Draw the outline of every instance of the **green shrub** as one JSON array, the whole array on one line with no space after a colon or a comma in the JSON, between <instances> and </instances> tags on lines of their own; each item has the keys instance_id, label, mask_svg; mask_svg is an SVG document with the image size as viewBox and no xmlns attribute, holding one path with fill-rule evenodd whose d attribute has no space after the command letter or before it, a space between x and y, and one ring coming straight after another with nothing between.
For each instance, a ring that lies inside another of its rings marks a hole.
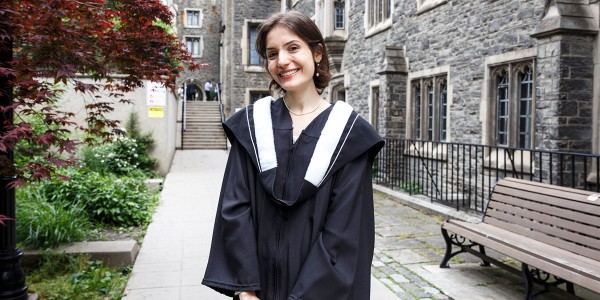
<instances>
[{"instance_id":1,"label":"green shrub","mask_svg":"<svg viewBox=\"0 0 600 300\"><path fill-rule=\"evenodd\" d=\"M141 170L145 173L151 174L156 165L156 159L152 158L147 155L147 151L139 141L128 137L117 137L114 142L91 147L86 147L83 151L83 161L88 168L93 171L104 174L109 173L120 175L127 175L137 170Z\"/></svg>"},{"instance_id":2,"label":"green shrub","mask_svg":"<svg viewBox=\"0 0 600 300\"><path fill-rule=\"evenodd\" d=\"M16 217L18 221L16 224L17 235L19 242L25 246L40 247L53 247L65 243L81 241L85 238L91 226L86 212L83 207L78 203L67 203L63 201L48 202L38 191L36 186L29 186L16 191Z\"/></svg>"},{"instance_id":3,"label":"green shrub","mask_svg":"<svg viewBox=\"0 0 600 300\"><path fill-rule=\"evenodd\" d=\"M75 256L52 254L47 254L43 256L41 265L34 270L26 270L28 283L30 292L35 292L40 299L63 300L83 299L90 300L121 299L124 295L125 288L131 269L130 267L120 268L112 268L104 267L101 261L88 261L88 257L84 256Z\"/></svg>"},{"instance_id":4,"label":"green shrub","mask_svg":"<svg viewBox=\"0 0 600 300\"><path fill-rule=\"evenodd\" d=\"M137 175L142 175L145 177L155 176L154 171L157 164L157 160L149 156L149 150L154 146L154 141L150 133L142 134L139 128L138 117L136 113L131 113L126 124L126 136L117 137L113 142L84 148L82 152L83 160L86 166L92 170L101 173L113 173L119 175L127 175L138 170Z\"/></svg>"},{"instance_id":5,"label":"green shrub","mask_svg":"<svg viewBox=\"0 0 600 300\"><path fill-rule=\"evenodd\" d=\"M150 220L153 208L157 201L157 195L149 191L143 181L138 178L117 176L111 173L102 174L84 169L72 169L64 173L70 180L60 180L44 181L39 188L44 197L53 202L65 201L71 203L81 203L92 219L102 223L119 226L137 226L147 224Z\"/></svg>"}]
</instances>

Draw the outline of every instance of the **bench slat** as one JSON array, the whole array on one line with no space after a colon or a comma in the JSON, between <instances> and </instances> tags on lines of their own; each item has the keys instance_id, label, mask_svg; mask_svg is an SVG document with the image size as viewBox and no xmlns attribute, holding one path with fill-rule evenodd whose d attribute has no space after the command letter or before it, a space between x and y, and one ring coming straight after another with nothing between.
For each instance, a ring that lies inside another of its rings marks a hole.
<instances>
[{"instance_id":1,"label":"bench slat","mask_svg":"<svg viewBox=\"0 0 600 300\"><path fill-rule=\"evenodd\" d=\"M522 227L494 219L489 219L487 224L493 225L511 232L536 240L541 241L558 248L571 251L575 253L592 259L596 259L600 258L600 251L596 249L590 248L570 242L566 240L556 238L552 238L545 234L534 231L524 231Z\"/></svg>"},{"instance_id":2,"label":"bench slat","mask_svg":"<svg viewBox=\"0 0 600 300\"><path fill-rule=\"evenodd\" d=\"M550 207L538 206L536 210L512 206L503 203L495 202L493 209L488 209L487 214L501 220L512 220L514 216L537 221L545 223L549 227L540 227L540 230L552 236L555 230L573 232L578 234L587 236L598 241L599 245L597 248L600 249L600 227L587 225L587 224L578 222L568 219L564 219L559 215L546 214L545 208L549 209ZM523 223L524 227L528 227L527 224ZM510 216L510 219L505 218ZM581 241L573 240L577 242Z\"/></svg>"},{"instance_id":3,"label":"bench slat","mask_svg":"<svg viewBox=\"0 0 600 300\"><path fill-rule=\"evenodd\" d=\"M559 217L592 225L596 227L600 227L600 217L587 213L568 210L554 206L532 201L528 201L518 198L500 194L493 194L488 209L495 207L497 203L501 203L538 211L542 211L547 214Z\"/></svg>"},{"instance_id":4,"label":"bench slat","mask_svg":"<svg viewBox=\"0 0 600 300\"><path fill-rule=\"evenodd\" d=\"M517 233L527 236L531 236L531 234L536 233L536 238L556 246L558 241L564 241L569 242L569 246L560 247L567 250L571 248L573 243L585 245L592 249L600 250L600 240L582 235L576 232L568 231L552 225L517 216L496 212L498 211L488 211L487 216L493 218L487 218L486 223L491 223L497 215L502 214L502 219L495 218L500 222L494 222L493 224L502 228L513 228L515 229ZM520 228L515 228L512 226L513 224L521 226Z\"/></svg>"},{"instance_id":5,"label":"bench slat","mask_svg":"<svg viewBox=\"0 0 600 300\"><path fill-rule=\"evenodd\" d=\"M554 185L532 181L528 181L520 179L512 178L505 178L497 183L501 186L505 186L512 187L520 189L531 189L541 191L545 194L549 196L557 196L565 198L584 203L600 206L600 199L595 201L591 201L587 200L587 197L592 194L599 194L594 192L571 188Z\"/></svg>"},{"instance_id":6,"label":"bench slat","mask_svg":"<svg viewBox=\"0 0 600 300\"><path fill-rule=\"evenodd\" d=\"M528 191L510 188L501 185L495 187L493 193L515 197L552 205L570 210L587 213L597 216L600 216L600 207L593 201L584 202L580 199L568 198L568 195L550 194L542 193L542 191ZM588 199L586 195L584 199Z\"/></svg>"}]
</instances>

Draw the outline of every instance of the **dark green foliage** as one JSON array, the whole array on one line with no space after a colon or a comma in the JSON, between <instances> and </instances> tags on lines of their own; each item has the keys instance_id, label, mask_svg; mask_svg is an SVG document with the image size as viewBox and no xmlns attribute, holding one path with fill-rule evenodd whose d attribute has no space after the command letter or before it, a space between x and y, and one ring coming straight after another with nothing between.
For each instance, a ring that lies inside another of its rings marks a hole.
<instances>
[{"instance_id":1,"label":"dark green foliage","mask_svg":"<svg viewBox=\"0 0 600 300\"><path fill-rule=\"evenodd\" d=\"M83 169L71 169L64 173L71 180L61 180L43 181L38 187L42 195L51 202L80 203L88 213L92 220L102 223L120 226L135 226L147 224L150 220L153 209L158 197L148 190L145 184L138 178L119 176L109 173L103 174Z\"/></svg>"},{"instance_id":2,"label":"dark green foliage","mask_svg":"<svg viewBox=\"0 0 600 300\"><path fill-rule=\"evenodd\" d=\"M83 150L83 160L86 166L92 170L103 174L107 173L111 173L119 175L129 175L136 170L140 170L144 174L136 173L145 177L155 176L154 172L157 162L157 160L149 156L149 150L155 145L151 133L141 134L139 127L138 117L136 113L131 113L126 124L127 135L116 138L113 142L92 147L88 147Z\"/></svg>"},{"instance_id":3,"label":"dark green foliage","mask_svg":"<svg viewBox=\"0 0 600 300\"><path fill-rule=\"evenodd\" d=\"M62 201L48 202L38 191L36 187L31 186L17 190L17 207L16 211L18 223L16 223L17 235L21 244L25 246L40 247L46 248L56 246L65 243L81 241L85 238L91 225L87 214L83 208L79 203L66 203Z\"/></svg>"},{"instance_id":4,"label":"dark green foliage","mask_svg":"<svg viewBox=\"0 0 600 300\"><path fill-rule=\"evenodd\" d=\"M34 270L26 270L28 283L30 292L35 292L40 299L63 300L88 300L121 299L124 295L124 290L131 270L129 267L123 268L112 268L104 267L101 261L89 261L87 256L73 256L57 254L45 254L41 264Z\"/></svg>"}]
</instances>

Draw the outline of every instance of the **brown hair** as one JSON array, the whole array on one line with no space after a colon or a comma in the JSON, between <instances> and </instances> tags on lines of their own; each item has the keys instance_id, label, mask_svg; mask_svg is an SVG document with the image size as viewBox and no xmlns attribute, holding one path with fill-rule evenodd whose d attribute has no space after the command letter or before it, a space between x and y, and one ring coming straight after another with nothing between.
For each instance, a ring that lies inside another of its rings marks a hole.
<instances>
[{"instance_id":1,"label":"brown hair","mask_svg":"<svg viewBox=\"0 0 600 300\"><path fill-rule=\"evenodd\" d=\"M302 13L295 11L277 13L273 15L259 25L256 41L256 50L263 60L263 65L268 74L268 61L266 51L266 39L269 32L275 27L280 25L285 27L308 44L310 49L313 54L320 53L322 58L319 64L315 66L315 74L313 78L315 85L319 94L326 88L332 76L329 69L329 63L328 56L323 37L319 29L312 20ZM269 87L271 91L282 91L281 86L272 78ZM315 76L318 72L319 76Z\"/></svg>"}]
</instances>

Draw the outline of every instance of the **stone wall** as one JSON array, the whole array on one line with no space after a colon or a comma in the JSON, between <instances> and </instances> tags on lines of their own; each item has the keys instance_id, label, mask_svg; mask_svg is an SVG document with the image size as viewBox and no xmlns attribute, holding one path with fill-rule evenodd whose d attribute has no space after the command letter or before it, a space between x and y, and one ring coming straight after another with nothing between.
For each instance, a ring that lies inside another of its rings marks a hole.
<instances>
[{"instance_id":1,"label":"stone wall","mask_svg":"<svg viewBox=\"0 0 600 300\"><path fill-rule=\"evenodd\" d=\"M315 13L315 0L293 0L292 2L293 4L291 8L291 9L302 12L308 16L313 17Z\"/></svg>"},{"instance_id":2,"label":"stone wall","mask_svg":"<svg viewBox=\"0 0 600 300\"><path fill-rule=\"evenodd\" d=\"M424 1L437 4L426 9L418 8L418 1L393 0L392 23L390 27L377 33L365 35L365 0L348 0L348 37L343 48L342 73L335 77L345 85L345 99L367 120L372 114L372 87L378 87L380 95L376 124L380 134L390 137L406 137L407 118L410 114L408 80L429 70L446 70L448 82L449 112L448 141L455 142L486 144L493 129L490 123L489 103L494 101L485 94L491 83L488 77L490 57L496 62L510 62L516 58L515 53L532 53L535 64L536 89L535 148L590 152L595 148L590 141L599 139L593 134L591 123L596 121L592 112L598 100L593 97L594 54L597 42L595 30L597 31L598 5L588 0L558 0L549 2L545 0L523 0ZM223 84L223 97L228 113L246 104L250 90L266 91L270 79L264 71L248 70L243 59L245 25L248 21L259 22L281 9L281 1L244 1L224 0L216 11L223 14L220 20L225 26L220 53L219 75ZM544 27L545 13L555 10L569 20L560 24L594 24L595 28L582 30L575 28L547 38L539 36L539 30L553 31ZM292 8L313 17L315 13L315 0L291 0ZM193 1L211 6L212 0L181 0L182 5ZM390 62L390 52L384 49L397 49L399 54ZM567 11L577 11L576 15L568 15ZM556 50L563 54L548 53ZM397 66L389 70L390 63Z\"/></svg>"},{"instance_id":3,"label":"stone wall","mask_svg":"<svg viewBox=\"0 0 600 300\"><path fill-rule=\"evenodd\" d=\"M235 1L223 1L223 20L226 25L225 36L224 61L222 68L223 80L223 87L226 94L223 96L226 103L226 110L228 115L232 114L236 109L245 106L248 98L248 94L250 90L261 91L268 91L268 85L270 80L266 72L254 70L248 71L243 60L243 47L247 47L243 40L245 25L247 20L258 22L267 18L274 13L280 11L281 7L281 2L271 0L267 1L261 0Z\"/></svg>"},{"instance_id":4,"label":"stone wall","mask_svg":"<svg viewBox=\"0 0 600 300\"><path fill-rule=\"evenodd\" d=\"M205 81L211 80L214 83L220 81L220 49L221 7L215 0L175 0L174 3L177 8L177 32L181 42L185 44L185 36L198 36L202 37L202 56L195 58L196 62L209 64L198 72L184 71L180 76L178 81L183 82L192 79L197 85L199 89L199 98L203 99L202 93ZM202 11L202 26L198 28L190 28L185 26L185 13L186 9L198 9Z\"/></svg>"},{"instance_id":5,"label":"stone wall","mask_svg":"<svg viewBox=\"0 0 600 300\"><path fill-rule=\"evenodd\" d=\"M449 1L428 11L417 13L417 1L394 1L393 23L391 28L369 37L365 37L364 18L364 1L355 0L350 12L350 32L344 55L344 63L350 83L347 94L348 101L364 113L368 110L369 84L378 79L377 70L380 64L378 60L382 55L379 45L404 48L409 72L415 72L449 65L448 83L453 89L449 128L452 141L461 142L480 143L482 134L482 122L479 118L481 101L481 88L485 66L484 62L486 56L515 51L521 49L535 47L537 41L529 35L534 31L542 15L546 0L522 1ZM395 88L403 91L389 98L393 102L406 102L406 86ZM404 137L404 130L388 129L385 133L391 136ZM389 126L406 126L401 122L390 121ZM379 87L382 91L390 89ZM393 97L404 97L399 100Z\"/></svg>"},{"instance_id":6,"label":"stone wall","mask_svg":"<svg viewBox=\"0 0 600 300\"><path fill-rule=\"evenodd\" d=\"M592 123L593 65L593 38L584 36L567 36L561 35L548 38L540 39L538 62L540 93L537 110L536 144L541 148L550 150L577 151L591 152L592 131L590 127Z\"/></svg>"}]
</instances>

